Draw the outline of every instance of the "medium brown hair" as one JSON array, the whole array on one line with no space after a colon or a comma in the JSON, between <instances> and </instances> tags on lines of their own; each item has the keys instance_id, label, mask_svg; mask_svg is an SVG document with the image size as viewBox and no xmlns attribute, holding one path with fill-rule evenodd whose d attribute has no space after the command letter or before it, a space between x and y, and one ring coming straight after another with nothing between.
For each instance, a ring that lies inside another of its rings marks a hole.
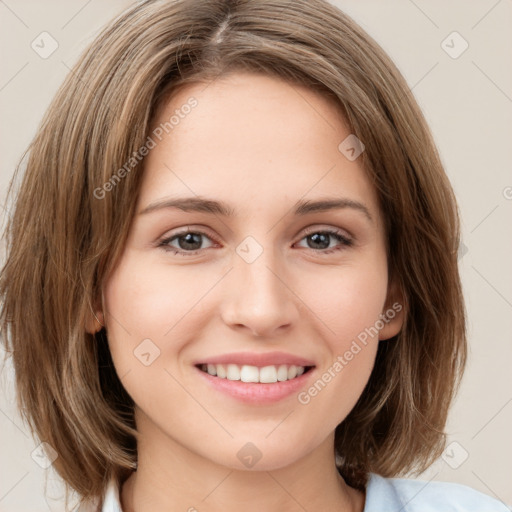
<instances>
[{"instance_id":1,"label":"medium brown hair","mask_svg":"<svg viewBox=\"0 0 512 512\"><path fill-rule=\"evenodd\" d=\"M175 91L186 84L210 81L223 74L244 70L267 74L314 90L336 102L350 131L365 144L360 160L377 191L385 223L389 272L402 291L406 314L401 332L392 340L380 342L374 370L356 406L334 432L340 473L351 486L364 489L369 471L388 477L426 469L443 451L448 408L460 383L467 355L465 312L458 269L459 219L455 198L424 117L400 72L378 44L344 13L324 0L153 0L134 5L107 26L83 54L59 90L29 148L26 168L7 231L8 255L0 277L1 321L6 349L13 354L19 408L37 436L51 445L59 455L53 465L69 486L85 498L101 495L112 475L121 480L136 466L137 455L133 403L113 368L104 328L94 336L85 331L86 322L123 250L141 184L143 161L137 163L100 199L97 192L144 146L158 108Z\"/></svg>"}]
</instances>

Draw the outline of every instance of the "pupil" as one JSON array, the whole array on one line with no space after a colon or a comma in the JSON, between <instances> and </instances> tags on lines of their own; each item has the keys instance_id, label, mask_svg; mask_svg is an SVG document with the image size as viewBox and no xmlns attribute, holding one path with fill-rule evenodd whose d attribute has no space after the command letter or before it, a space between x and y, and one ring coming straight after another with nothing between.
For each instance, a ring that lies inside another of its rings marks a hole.
<instances>
[{"instance_id":1,"label":"pupil","mask_svg":"<svg viewBox=\"0 0 512 512\"><path fill-rule=\"evenodd\" d=\"M183 249L199 249L201 244L200 239L201 235L196 233L188 233L180 237L180 240L185 240L185 244L180 243L180 247ZM199 247L195 247L194 245L195 244ZM192 245L192 247L189 246Z\"/></svg>"},{"instance_id":2,"label":"pupil","mask_svg":"<svg viewBox=\"0 0 512 512\"><path fill-rule=\"evenodd\" d=\"M329 235L320 233L316 234L314 234L309 237L313 242L314 243L319 243L323 246L320 248L327 248L329 245Z\"/></svg>"}]
</instances>

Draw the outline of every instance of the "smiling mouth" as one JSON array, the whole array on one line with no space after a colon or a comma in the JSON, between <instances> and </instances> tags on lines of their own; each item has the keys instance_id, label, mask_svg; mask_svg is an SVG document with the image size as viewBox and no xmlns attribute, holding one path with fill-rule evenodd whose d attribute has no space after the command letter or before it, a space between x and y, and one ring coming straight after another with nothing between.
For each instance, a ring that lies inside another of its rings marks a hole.
<instances>
[{"instance_id":1,"label":"smiling mouth","mask_svg":"<svg viewBox=\"0 0 512 512\"><path fill-rule=\"evenodd\" d=\"M239 381L249 383L254 383L269 384L293 380L310 371L315 366L277 365L270 365L262 367L248 365L226 364L199 364L195 366L202 371L214 377L234 381Z\"/></svg>"}]
</instances>

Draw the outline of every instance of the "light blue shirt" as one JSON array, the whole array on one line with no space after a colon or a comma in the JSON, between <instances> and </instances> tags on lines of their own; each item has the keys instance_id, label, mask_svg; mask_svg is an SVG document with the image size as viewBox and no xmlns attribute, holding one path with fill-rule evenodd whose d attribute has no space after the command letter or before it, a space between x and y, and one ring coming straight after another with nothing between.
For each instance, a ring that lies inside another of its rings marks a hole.
<instances>
[{"instance_id":1,"label":"light blue shirt","mask_svg":"<svg viewBox=\"0 0 512 512\"><path fill-rule=\"evenodd\" d=\"M447 482L419 480L402 478L384 478L376 474L371 473L367 487L366 500L364 512L512 512L510 508L502 502L470 487L462 484Z\"/></svg>"},{"instance_id":2,"label":"light blue shirt","mask_svg":"<svg viewBox=\"0 0 512 512\"><path fill-rule=\"evenodd\" d=\"M385 478L371 472L367 486L364 512L511 512L512 509L500 501L476 490L468 486L456 483L398 478ZM122 512L119 494L119 487L113 479L107 488L102 508L98 508L99 505L82 506L75 512Z\"/></svg>"}]
</instances>

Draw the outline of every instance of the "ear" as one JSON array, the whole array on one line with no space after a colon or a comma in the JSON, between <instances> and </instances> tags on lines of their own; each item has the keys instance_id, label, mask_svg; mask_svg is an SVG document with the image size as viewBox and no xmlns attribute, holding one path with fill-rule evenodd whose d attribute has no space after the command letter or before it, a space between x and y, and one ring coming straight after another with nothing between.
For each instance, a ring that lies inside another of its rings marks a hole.
<instances>
[{"instance_id":1,"label":"ear","mask_svg":"<svg viewBox=\"0 0 512 512\"><path fill-rule=\"evenodd\" d=\"M403 292L400 287L397 279L392 279L388 286L388 292L385 305L380 318L384 324L383 328L379 330L379 340L387 340L397 335L400 331L403 325L406 312L405 294Z\"/></svg>"},{"instance_id":2,"label":"ear","mask_svg":"<svg viewBox=\"0 0 512 512\"><path fill-rule=\"evenodd\" d=\"M102 309L99 305L95 305L94 308L91 306L90 310L87 316L86 321L85 330L90 334L94 334L102 329L105 324L104 317Z\"/></svg>"}]
</instances>

